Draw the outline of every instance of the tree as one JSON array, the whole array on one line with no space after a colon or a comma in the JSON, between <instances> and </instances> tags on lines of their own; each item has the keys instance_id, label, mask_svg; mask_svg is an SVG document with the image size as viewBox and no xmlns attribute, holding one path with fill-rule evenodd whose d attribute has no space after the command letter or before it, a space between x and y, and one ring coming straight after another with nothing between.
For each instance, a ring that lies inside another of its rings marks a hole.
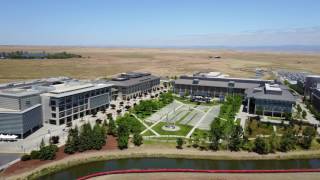
<instances>
[{"instance_id":1,"label":"tree","mask_svg":"<svg viewBox=\"0 0 320 180\"><path fill-rule=\"evenodd\" d=\"M302 109L300 105L298 103L297 105L296 109L297 107L297 112L300 113L302 112Z\"/></svg>"},{"instance_id":2,"label":"tree","mask_svg":"<svg viewBox=\"0 0 320 180\"><path fill-rule=\"evenodd\" d=\"M120 123L122 124L119 124L117 133L118 135L118 140L117 138L118 146L121 149L126 149L128 146L129 132L128 125L124 123Z\"/></svg>"},{"instance_id":3,"label":"tree","mask_svg":"<svg viewBox=\"0 0 320 180\"><path fill-rule=\"evenodd\" d=\"M279 150L283 152L285 152L295 149L296 141L295 132L289 129L288 130L284 132L283 136L281 137Z\"/></svg>"},{"instance_id":4,"label":"tree","mask_svg":"<svg viewBox=\"0 0 320 180\"><path fill-rule=\"evenodd\" d=\"M79 135L80 139L80 143L78 147L78 150L81 152L92 149L93 147L93 142L89 140L92 138L93 134L91 126L89 123L87 123L85 124L81 127L80 137Z\"/></svg>"},{"instance_id":5,"label":"tree","mask_svg":"<svg viewBox=\"0 0 320 180\"><path fill-rule=\"evenodd\" d=\"M45 143L43 137L39 146L40 150L41 149L44 147L45 147Z\"/></svg>"},{"instance_id":6,"label":"tree","mask_svg":"<svg viewBox=\"0 0 320 180\"><path fill-rule=\"evenodd\" d=\"M143 143L143 139L141 135L137 133L135 133L133 137L133 141L134 145L139 146Z\"/></svg>"},{"instance_id":7,"label":"tree","mask_svg":"<svg viewBox=\"0 0 320 180\"><path fill-rule=\"evenodd\" d=\"M292 113L286 112L284 112L283 115L285 118L285 120L291 120L292 118Z\"/></svg>"},{"instance_id":8,"label":"tree","mask_svg":"<svg viewBox=\"0 0 320 180\"><path fill-rule=\"evenodd\" d=\"M228 145L229 149L232 151L239 151L241 147L242 142L243 130L241 126L239 125L237 125L232 129L230 141Z\"/></svg>"},{"instance_id":9,"label":"tree","mask_svg":"<svg viewBox=\"0 0 320 180\"><path fill-rule=\"evenodd\" d=\"M224 129L223 124L219 118L217 118L211 123L210 128L210 133L209 131L211 139L210 149L214 150L218 150L219 141L222 137L223 135L223 131Z\"/></svg>"},{"instance_id":10,"label":"tree","mask_svg":"<svg viewBox=\"0 0 320 180\"><path fill-rule=\"evenodd\" d=\"M105 146L106 141L105 140L105 135L104 128L99 125L100 124L95 124L94 128L93 129L93 136L91 138L92 144L92 148L98 150L100 150L101 149L104 144Z\"/></svg>"},{"instance_id":11,"label":"tree","mask_svg":"<svg viewBox=\"0 0 320 180\"><path fill-rule=\"evenodd\" d=\"M269 150L271 153L275 153L278 148L279 150L279 139L274 132L273 132L269 138Z\"/></svg>"},{"instance_id":12,"label":"tree","mask_svg":"<svg viewBox=\"0 0 320 180\"><path fill-rule=\"evenodd\" d=\"M70 135L68 135L68 139L67 140L64 148L64 152L68 154L72 154L76 152L76 150L75 146L74 141Z\"/></svg>"},{"instance_id":13,"label":"tree","mask_svg":"<svg viewBox=\"0 0 320 180\"><path fill-rule=\"evenodd\" d=\"M182 149L183 143L184 145L184 140L181 138L177 138L177 141L176 139L177 146L175 146L179 149Z\"/></svg>"},{"instance_id":14,"label":"tree","mask_svg":"<svg viewBox=\"0 0 320 180\"><path fill-rule=\"evenodd\" d=\"M116 135L117 129L116 125L112 117L109 119L107 134L112 135Z\"/></svg>"},{"instance_id":15,"label":"tree","mask_svg":"<svg viewBox=\"0 0 320 180\"><path fill-rule=\"evenodd\" d=\"M302 137L300 141L300 143L301 147L305 149L309 149L311 146L312 141L316 135L316 131L313 127L309 127L309 126L305 128L302 133Z\"/></svg>"},{"instance_id":16,"label":"tree","mask_svg":"<svg viewBox=\"0 0 320 180\"><path fill-rule=\"evenodd\" d=\"M268 154L269 150L269 145L265 138L259 137L257 137L254 142L255 147L254 148L254 152L255 152L259 154Z\"/></svg>"},{"instance_id":17,"label":"tree","mask_svg":"<svg viewBox=\"0 0 320 180\"><path fill-rule=\"evenodd\" d=\"M302 112L302 118L305 119L306 119L307 113L304 109Z\"/></svg>"}]
</instances>

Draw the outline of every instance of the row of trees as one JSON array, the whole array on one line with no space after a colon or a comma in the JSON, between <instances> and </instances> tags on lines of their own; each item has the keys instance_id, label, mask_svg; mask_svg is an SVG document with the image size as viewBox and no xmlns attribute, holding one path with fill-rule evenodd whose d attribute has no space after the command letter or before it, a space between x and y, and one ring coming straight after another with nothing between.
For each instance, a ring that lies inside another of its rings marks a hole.
<instances>
[{"instance_id":1,"label":"row of trees","mask_svg":"<svg viewBox=\"0 0 320 180\"><path fill-rule=\"evenodd\" d=\"M227 149L234 151L244 150L253 151L262 154L273 153L277 151L287 152L293 150L298 146L308 150L311 146L312 142L316 135L316 130L312 127L307 127L303 130L302 135L298 135L296 131L288 128L280 138L274 133L268 137L264 137L260 136L256 138L253 142L248 140L248 138L244 135L243 130L241 126L237 125L232 126L227 126L226 123L219 119L217 119L212 123L211 130L211 140L210 149L215 150L219 150L220 148ZM222 143L220 144L221 139Z\"/></svg>"},{"instance_id":2,"label":"row of trees","mask_svg":"<svg viewBox=\"0 0 320 180\"><path fill-rule=\"evenodd\" d=\"M144 118L150 115L156 111L160 109L168 104L172 103L174 99L172 93L170 92L166 93L161 93L158 99L150 100L139 101L141 102L133 108L132 112L136 114L141 118Z\"/></svg>"},{"instance_id":3,"label":"row of trees","mask_svg":"<svg viewBox=\"0 0 320 180\"><path fill-rule=\"evenodd\" d=\"M300 146L304 149L309 149L311 146L312 142L316 135L316 130L312 127L306 127L303 131L302 135L298 136L296 132L290 129L289 129L285 132L281 138L277 137L275 133L273 133L270 137L266 138L261 137L257 137L254 142L254 146L252 150L260 154L275 153L273 152L280 151L285 152L290 151L296 149L296 146Z\"/></svg>"},{"instance_id":4,"label":"row of trees","mask_svg":"<svg viewBox=\"0 0 320 180\"><path fill-rule=\"evenodd\" d=\"M212 122L209 134L210 139L210 143L209 148L213 150L226 149L233 151L238 151L242 149L250 151L254 151L261 154L271 153L276 151L280 151L285 152L295 149L297 145L305 149L310 149L312 141L316 135L316 131L314 127L310 127L308 126L302 131L302 135L300 135L295 131L291 128L287 128L280 139L274 132L270 137L266 138L262 137L258 137L253 141L249 141L245 135L241 126L234 121L235 114L237 113L241 104L241 97L233 96L227 96L226 101L221 107L219 116ZM302 109L297 111L303 114ZM299 109L299 105L297 108Z\"/></svg>"},{"instance_id":5,"label":"row of trees","mask_svg":"<svg viewBox=\"0 0 320 180\"><path fill-rule=\"evenodd\" d=\"M64 152L68 154L72 154L78 151L78 152L82 152L88 150L93 150L91 149L99 150L105 145L106 141L106 127L103 125L96 124L92 127L89 123L87 123L81 126L80 132L77 127L70 129L67 141L65 145L65 147Z\"/></svg>"}]
</instances>

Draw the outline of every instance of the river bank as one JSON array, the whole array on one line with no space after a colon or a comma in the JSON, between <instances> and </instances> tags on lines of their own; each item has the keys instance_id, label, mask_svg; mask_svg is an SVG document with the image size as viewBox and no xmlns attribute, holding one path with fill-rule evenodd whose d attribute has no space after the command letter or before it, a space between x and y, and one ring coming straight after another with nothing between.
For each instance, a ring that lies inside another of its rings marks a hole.
<instances>
[{"instance_id":1,"label":"river bank","mask_svg":"<svg viewBox=\"0 0 320 180\"><path fill-rule=\"evenodd\" d=\"M272 159L276 160L295 159L301 159L320 158L320 150L306 151L296 151L285 153L280 153L264 155L260 155L255 153L242 151L240 152L218 151L219 152L205 151L200 151L192 148L188 148L180 150L173 148L167 148L159 146L150 146L146 145L141 147L132 147L126 150L113 150L93 151L66 156L63 158L52 161L40 161L39 165L35 164L24 168L18 168L11 172L10 167L0 174L2 178L11 179L37 178L44 175L59 171L74 166L87 163L92 162L116 159L132 158L153 157L175 158L196 159L221 160L268 160Z\"/></svg>"}]
</instances>

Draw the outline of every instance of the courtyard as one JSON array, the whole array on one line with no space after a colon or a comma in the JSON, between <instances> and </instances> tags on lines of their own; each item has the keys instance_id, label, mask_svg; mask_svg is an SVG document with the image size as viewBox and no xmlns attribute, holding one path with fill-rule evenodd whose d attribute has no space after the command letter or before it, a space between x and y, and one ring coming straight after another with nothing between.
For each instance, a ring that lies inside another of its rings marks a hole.
<instances>
[{"instance_id":1,"label":"courtyard","mask_svg":"<svg viewBox=\"0 0 320 180\"><path fill-rule=\"evenodd\" d=\"M206 104L195 105L197 104L184 103L176 100L154 113L150 116L143 120L139 119L146 125L146 129L140 133L146 137L183 137L187 138L191 136L193 132L197 129L204 131L208 131L213 120L219 115L220 109L220 104L207 106ZM166 128L173 128L170 130L166 130Z\"/></svg>"}]
</instances>

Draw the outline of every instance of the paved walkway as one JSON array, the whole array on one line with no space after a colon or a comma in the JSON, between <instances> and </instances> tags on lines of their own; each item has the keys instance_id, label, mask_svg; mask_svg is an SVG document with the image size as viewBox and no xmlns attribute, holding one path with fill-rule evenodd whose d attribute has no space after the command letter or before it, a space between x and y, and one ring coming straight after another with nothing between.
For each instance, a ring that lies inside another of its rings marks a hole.
<instances>
[{"instance_id":1,"label":"paved walkway","mask_svg":"<svg viewBox=\"0 0 320 180\"><path fill-rule=\"evenodd\" d=\"M144 121L139 118L134 114L132 114L135 118L141 122L146 128L143 132L139 133L142 134L146 131L150 130L152 132L157 136L160 136L160 134L159 134L151 128L146 124L143 122Z\"/></svg>"},{"instance_id":2,"label":"paved walkway","mask_svg":"<svg viewBox=\"0 0 320 180\"><path fill-rule=\"evenodd\" d=\"M190 138L190 137L195 130L205 118L207 115L214 107L211 107L202 117L191 130L186 136L186 138Z\"/></svg>"},{"instance_id":3,"label":"paved walkway","mask_svg":"<svg viewBox=\"0 0 320 180\"><path fill-rule=\"evenodd\" d=\"M148 126L148 128L141 132L141 134L145 133L147 131L152 129L153 132L154 131L155 132L153 129L152 128L162 121L162 120L166 118L166 116L164 116L161 118L156 122L150 126ZM183 106L185 105L183 104L179 106L174 110L172 110L172 111L168 113L168 116L178 110ZM155 134L157 133L153 133Z\"/></svg>"},{"instance_id":4,"label":"paved walkway","mask_svg":"<svg viewBox=\"0 0 320 180\"><path fill-rule=\"evenodd\" d=\"M248 115L245 111L244 113L243 110L244 106L242 104L240 108L240 109L235 118L237 118L235 119L239 118L241 119L240 124L243 129L244 131L245 129L246 120L248 119Z\"/></svg>"}]
</instances>

